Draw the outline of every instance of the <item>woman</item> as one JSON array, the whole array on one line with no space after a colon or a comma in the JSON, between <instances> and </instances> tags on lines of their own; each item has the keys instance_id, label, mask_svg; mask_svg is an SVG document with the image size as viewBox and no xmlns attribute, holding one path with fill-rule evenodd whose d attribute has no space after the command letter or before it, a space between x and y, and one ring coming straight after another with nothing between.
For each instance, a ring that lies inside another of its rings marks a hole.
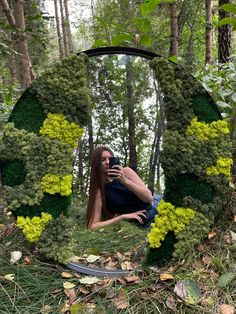
<instances>
[{"instance_id":1,"label":"woman","mask_svg":"<svg viewBox=\"0 0 236 314\"><path fill-rule=\"evenodd\" d=\"M130 167L113 166L113 168L109 170L109 157L113 157L113 152L105 146L99 146L94 151L92 157L89 197L86 220L87 228L94 229L104 227L128 219L136 220L141 224L147 225L147 209L153 208L153 197L150 190L145 185L136 173ZM151 220L153 219L156 212L154 207L154 209ZM150 217L148 217L148 223L150 226Z\"/></svg>"}]
</instances>

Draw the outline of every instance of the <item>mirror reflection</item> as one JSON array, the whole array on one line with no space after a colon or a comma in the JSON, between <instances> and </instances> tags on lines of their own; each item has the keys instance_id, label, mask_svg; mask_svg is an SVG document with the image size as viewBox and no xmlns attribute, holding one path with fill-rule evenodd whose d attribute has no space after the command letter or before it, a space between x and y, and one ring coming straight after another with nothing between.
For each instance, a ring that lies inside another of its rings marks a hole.
<instances>
[{"instance_id":1,"label":"mirror reflection","mask_svg":"<svg viewBox=\"0 0 236 314\"><path fill-rule=\"evenodd\" d=\"M149 64L149 60L142 57L122 54L109 55L90 57L88 66L89 82L91 105L90 109L91 111L90 119L85 133L78 145L74 167L73 191L75 195L79 194L82 200L87 198L89 186L90 162L92 153L95 147L99 145L107 145L114 153L114 155L119 157L122 167L128 166L136 172L151 191L161 194L164 188L163 183L163 176L159 160L159 155L161 148L162 138L162 134L165 128L165 121L163 109L163 95L151 69Z\"/></svg>"}]
</instances>

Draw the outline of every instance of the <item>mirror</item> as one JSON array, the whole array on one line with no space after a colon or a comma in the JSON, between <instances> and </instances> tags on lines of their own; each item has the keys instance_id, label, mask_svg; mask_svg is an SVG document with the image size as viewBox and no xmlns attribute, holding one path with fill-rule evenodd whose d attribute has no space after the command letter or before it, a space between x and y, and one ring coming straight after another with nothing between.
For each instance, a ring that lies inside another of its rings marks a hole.
<instances>
[{"instance_id":1,"label":"mirror","mask_svg":"<svg viewBox=\"0 0 236 314\"><path fill-rule=\"evenodd\" d=\"M149 59L140 56L121 53L116 53L89 57L88 71L91 105L90 109L91 113L86 132L80 142L76 154L76 160L74 166L74 180L73 185L75 194L80 194L86 197L89 184L89 162L92 150L98 145L106 145L112 149L114 153L120 157L122 166L128 166L135 170L151 190L161 194L164 189L163 175L159 161L162 139L162 134L165 128L165 123L163 103L163 96L159 85L149 64Z\"/></svg>"}]
</instances>

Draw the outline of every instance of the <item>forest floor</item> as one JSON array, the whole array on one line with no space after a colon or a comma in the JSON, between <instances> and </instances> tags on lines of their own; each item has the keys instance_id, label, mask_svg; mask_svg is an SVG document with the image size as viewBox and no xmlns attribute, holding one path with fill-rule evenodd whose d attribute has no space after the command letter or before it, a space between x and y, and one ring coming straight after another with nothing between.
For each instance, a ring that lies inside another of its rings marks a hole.
<instances>
[{"instance_id":1,"label":"forest floor","mask_svg":"<svg viewBox=\"0 0 236 314\"><path fill-rule=\"evenodd\" d=\"M117 239L117 234L122 234L126 225L119 226L110 241L106 241L107 246L105 251L101 248L95 252L82 252L75 257L81 263L103 266L107 269L122 269L131 271L129 275L113 278L91 277L71 271L62 265L46 259L39 255L37 249L26 241L20 229L16 228L12 214L3 209L0 216L0 313L8 314L50 314L54 313L61 314L97 313L102 314L126 313L135 314L155 313L204 314L235 314L236 305L236 220L232 212L225 213L208 237L183 260L174 260L165 267L148 267L143 264L145 253L145 235L139 247L125 245L123 250L116 250L114 244ZM19 261L11 262L11 254L14 250L23 253ZM127 233L123 237L123 243L128 243ZM140 237L140 233L134 237Z\"/></svg>"}]
</instances>

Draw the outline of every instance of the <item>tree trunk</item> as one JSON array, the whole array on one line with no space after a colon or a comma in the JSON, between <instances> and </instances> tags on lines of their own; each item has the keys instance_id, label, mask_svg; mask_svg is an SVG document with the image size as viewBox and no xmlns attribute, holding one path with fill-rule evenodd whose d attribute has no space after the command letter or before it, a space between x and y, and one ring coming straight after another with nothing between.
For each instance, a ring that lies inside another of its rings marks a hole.
<instances>
[{"instance_id":1,"label":"tree trunk","mask_svg":"<svg viewBox=\"0 0 236 314\"><path fill-rule=\"evenodd\" d=\"M19 77L21 88L24 89L28 86L35 77L32 65L31 64L28 51L28 45L25 30L24 4L24 0L14 0L14 15L10 8L7 0L0 0L0 3L10 26L14 29L13 32L13 41L16 43L18 55L19 73Z\"/></svg>"},{"instance_id":2,"label":"tree trunk","mask_svg":"<svg viewBox=\"0 0 236 314\"><path fill-rule=\"evenodd\" d=\"M69 54L73 53L73 49L72 38L70 26L69 14L68 7L68 0L64 0L65 14L65 26L68 42L68 46Z\"/></svg>"},{"instance_id":3,"label":"tree trunk","mask_svg":"<svg viewBox=\"0 0 236 314\"><path fill-rule=\"evenodd\" d=\"M211 63L212 57L212 1L210 0L205 0L206 19L206 27L205 44L206 48L205 57L205 64L210 63Z\"/></svg>"},{"instance_id":4,"label":"tree trunk","mask_svg":"<svg viewBox=\"0 0 236 314\"><path fill-rule=\"evenodd\" d=\"M54 2L55 18L56 22L57 38L59 50L60 59L62 60L64 57L64 53L62 45L62 38L60 28L60 23L59 19L58 10L57 1L59 0L54 0Z\"/></svg>"},{"instance_id":5,"label":"tree trunk","mask_svg":"<svg viewBox=\"0 0 236 314\"><path fill-rule=\"evenodd\" d=\"M170 47L169 56L178 56L178 20L176 10L176 3L172 3L171 5L170 3Z\"/></svg>"},{"instance_id":6,"label":"tree trunk","mask_svg":"<svg viewBox=\"0 0 236 314\"><path fill-rule=\"evenodd\" d=\"M218 28L218 59L219 63L226 63L229 59L231 55L231 45L232 29L231 25L223 25ZM220 20L231 15L230 14L220 9L219 10L219 20ZM219 7L224 4L230 4L230 0L219 0Z\"/></svg>"},{"instance_id":7,"label":"tree trunk","mask_svg":"<svg viewBox=\"0 0 236 314\"><path fill-rule=\"evenodd\" d=\"M63 1L61 0L59 0L60 4L61 20L61 24L62 28L63 38L64 46L65 56L68 56L69 54L68 40L66 30L65 21L64 10Z\"/></svg>"},{"instance_id":8,"label":"tree trunk","mask_svg":"<svg viewBox=\"0 0 236 314\"><path fill-rule=\"evenodd\" d=\"M126 66L126 74L127 94L127 99L128 119L128 124L129 144L129 167L133 169L136 173L137 171L137 154L136 149L135 128L135 124L134 103L133 95L132 78L132 73L131 64L129 60Z\"/></svg>"}]
</instances>

